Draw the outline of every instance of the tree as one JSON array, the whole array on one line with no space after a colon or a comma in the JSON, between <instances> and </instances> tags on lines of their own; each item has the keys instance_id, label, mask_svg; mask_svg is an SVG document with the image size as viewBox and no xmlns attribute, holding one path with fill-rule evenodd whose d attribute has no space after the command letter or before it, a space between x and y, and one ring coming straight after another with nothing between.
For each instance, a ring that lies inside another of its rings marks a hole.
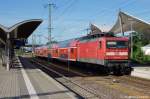
<instances>
[{"instance_id":1,"label":"tree","mask_svg":"<svg viewBox=\"0 0 150 99\"><path fill-rule=\"evenodd\" d=\"M143 51L141 50L141 46L142 47L150 43L150 41L146 39L143 39L145 38L141 35L139 34L141 33L138 33L134 32L133 35L134 35L133 38L133 58L132 59L138 62L143 63L144 63L144 62L149 60L148 56L144 55Z\"/></svg>"}]
</instances>

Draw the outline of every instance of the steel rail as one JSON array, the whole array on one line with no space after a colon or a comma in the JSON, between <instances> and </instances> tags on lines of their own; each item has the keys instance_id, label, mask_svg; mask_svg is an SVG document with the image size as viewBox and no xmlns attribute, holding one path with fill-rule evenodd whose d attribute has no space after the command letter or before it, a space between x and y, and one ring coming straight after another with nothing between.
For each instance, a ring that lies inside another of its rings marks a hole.
<instances>
[{"instance_id":1,"label":"steel rail","mask_svg":"<svg viewBox=\"0 0 150 99\"><path fill-rule=\"evenodd\" d=\"M93 95L92 96L92 98L96 98L101 99L101 96L93 92L95 91L93 89L85 88L71 80L67 77L60 73L52 69L49 68L49 66L48 68L46 64L41 64L40 62L36 61L33 59L30 61L46 69L47 70L52 72L61 77L65 80L67 81L65 82L69 82L74 85L78 87L79 89L80 87L82 91L83 90ZM78 93L79 95L85 98L91 98L91 97L83 96L83 94L82 93ZM61 82L58 80L54 78L54 79L63 84L63 82ZM70 90L72 90L76 92L76 90L72 89ZM65 85L65 84L64 83L64 85ZM105 95L104 94L104 96L105 96Z\"/></svg>"}]
</instances>

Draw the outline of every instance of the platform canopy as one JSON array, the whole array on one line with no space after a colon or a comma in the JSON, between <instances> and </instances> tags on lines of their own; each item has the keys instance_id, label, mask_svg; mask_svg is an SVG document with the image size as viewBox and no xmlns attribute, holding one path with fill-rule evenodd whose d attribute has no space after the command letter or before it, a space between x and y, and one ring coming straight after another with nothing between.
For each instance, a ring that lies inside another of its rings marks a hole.
<instances>
[{"instance_id":1,"label":"platform canopy","mask_svg":"<svg viewBox=\"0 0 150 99\"><path fill-rule=\"evenodd\" d=\"M7 33L11 34L10 35L10 39L18 39L16 40L23 39L27 39L40 24L41 24L42 20L40 19L29 19L31 20L26 20L18 23L14 25L11 27L6 27L2 25L0 25L0 42L1 44L5 44L6 42L7 37Z\"/></svg>"},{"instance_id":2,"label":"platform canopy","mask_svg":"<svg viewBox=\"0 0 150 99\"><path fill-rule=\"evenodd\" d=\"M94 24L91 24L90 27L91 30L89 34L91 35L103 33L102 32L100 28L97 28L99 27Z\"/></svg>"},{"instance_id":3,"label":"platform canopy","mask_svg":"<svg viewBox=\"0 0 150 99\"><path fill-rule=\"evenodd\" d=\"M113 27L111 28L110 32L114 32L115 34L129 31L135 31L142 34L144 37L144 38L149 39L150 39L150 23L144 21L140 19L126 13L120 11L118 15L118 17L117 21Z\"/></svg>"}]
</instances>

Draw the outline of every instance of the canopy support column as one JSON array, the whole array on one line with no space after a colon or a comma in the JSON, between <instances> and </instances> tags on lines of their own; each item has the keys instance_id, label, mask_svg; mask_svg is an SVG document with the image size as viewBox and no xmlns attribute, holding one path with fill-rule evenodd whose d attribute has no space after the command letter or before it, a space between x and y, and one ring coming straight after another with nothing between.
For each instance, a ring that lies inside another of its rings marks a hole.
<instances>
[{"instance_id":1,"label":"canopy support column","mask_svg":"<svg viewBox=\"0 0 150 99\"><path fill-rule=\"evenodd\" d=\"M6 57L7 55L6 59L7 57L6 61L7 59L6 68L8 72L10 69L10 48L11 50L10 45L10 34L8 32L7 34L6 47Z\"/></svg>"},{"instance_id":2,"label":"canopy support column","mask_svg":"<svg viewBox=\"0 0 150 99\"><path fill-rule=\"evenodd\" d=\"M124 35L123 26L122 19L121 15L119 13L119 17L120 27L122 35L123 37Z\"/></svg>"}]
</instances>

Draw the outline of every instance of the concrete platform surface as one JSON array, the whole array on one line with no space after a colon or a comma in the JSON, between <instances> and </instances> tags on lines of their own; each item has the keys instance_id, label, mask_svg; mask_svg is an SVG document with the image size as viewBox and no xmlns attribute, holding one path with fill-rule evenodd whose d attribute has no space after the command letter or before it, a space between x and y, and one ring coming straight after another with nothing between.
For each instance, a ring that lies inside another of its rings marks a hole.
<instances>
[{"instance_id":1,"label":"concrete platform surface","mask_svg":"<svg viewBox=\"0 0 150 99\"><path fill-rule=\"evenodd\" d=\"M140 77L141 78L150 79L150 66L143 66L145 67L141 66L137 66L139 67L134 67L133 66L134 70L131 74L131 76Z\"/></svg>"},{"instance_id":2,"label":"concrete platform surface","mask_svg":"<svg viewBox=\"0 0 150 99\"><path fill-rule=\"evenodd\" d=\"M38 69L25 59L22 59L22 58L18 61L17 59L15 62L15 67L9 71L6 71L4 67L0 66L0 99L27 99L31 98L38 99L78 99L78 97L72 92L60 84L56 81L40 70ZM23 63L23 67L22 65Z\"/></svg>"}]
</instances>

